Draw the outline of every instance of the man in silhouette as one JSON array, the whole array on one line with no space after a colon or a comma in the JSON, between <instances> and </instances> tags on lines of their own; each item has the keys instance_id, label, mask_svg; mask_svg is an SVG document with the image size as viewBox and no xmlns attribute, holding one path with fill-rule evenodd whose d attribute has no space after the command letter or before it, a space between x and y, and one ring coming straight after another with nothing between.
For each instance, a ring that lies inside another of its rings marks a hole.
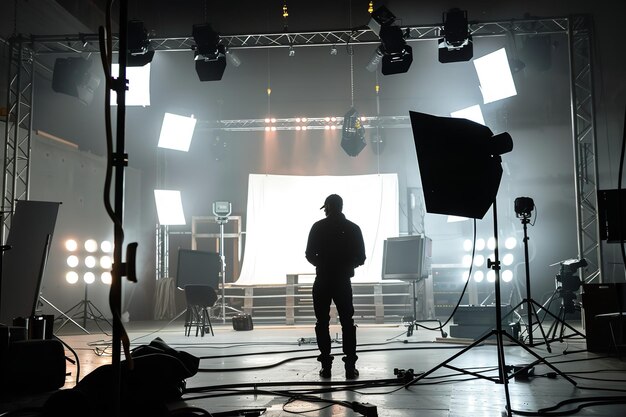
<instances>
[{"instance_id":1,"label":"man in silhouette","mask_svg":"<svg viewBox=\"0 0 626 417\"><path fill-rule=\"evenodd\" d=\"M356 329L353 318L354 311L350 278L354 276L354 269L363 264L366 258L362 233L358 225L348 220L342 212L343 200L338 194L330 194L322 207L327 217L313 224L309 234L305 254L308 261L316 267L316 276L312 290L316 324L315 328L317 342L320 353L317 359L321 364L320 377L330 378L333 358L331 354L331 339L329 329L331 300L336 305L342 329L343 358L346 378L351 379L357 378L359 374L354 364L358 358L356 354Z\"/></svg>"}]
</instances>

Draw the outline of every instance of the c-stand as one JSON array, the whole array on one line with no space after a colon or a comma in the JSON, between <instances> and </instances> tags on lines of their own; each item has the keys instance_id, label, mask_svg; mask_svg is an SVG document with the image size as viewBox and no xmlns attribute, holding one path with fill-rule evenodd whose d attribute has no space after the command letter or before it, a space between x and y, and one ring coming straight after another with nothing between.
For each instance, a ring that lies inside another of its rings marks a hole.
<instances>
[{"instance_id":1,"label":"c-stand","mask_svg":"<svg viewBox=\"0 0 626 417\"><path fill-rule=\"evenodd\" d=\"M538 316L536 307L542 310L543 306L536 301L532 299L531 294L529 264L528 243L527 226L530 221L530 210L523 210L518 216L521 220L523 226L524 236L523 240L524 248L525 270L526 297L511 310L512 312L525 305L527 312L527 318L526 329L528 340L528 346L536 346L533 340L533 327L534 323L538 324L543 341L546 345L547 350L551 353L551 348ZM510 313L509 313L502 318L506 318ZM516 198L516 208L518 206Z\"/></svg>"},{"instance_id":2,"label":"c-stand","mask_svg":"<svg viewBox=\"0 0 626 417\"><path fill-rule=\"evenodd\" d=\"M508 386L508 380L526 372L537 364L543 363L576 387L577 383L546 360L522 343L502 329L501 299L500 288L500 267L498 241L497 212L496 203L494 199L493 206L493 210L494 236L496 240L494 251L494 261L488 260L488 267L494 270L496 276L495 281L496 325L497 327L445 361L433 368L421 374L410 382L407 386L412 385L425 378L432 373L443 367L465 374L497 383L503 384L505 393L507 416L511 417L511 407L510 396ZM450 365L450 362L477 346L481 344L492 336L496 336L496 340L498 363L498 377L493 377L474 372ZM507 371L504 352L504 338L506 338L536 358L533 363L518 370L509 375Z\"/></svg>"},{"instance_id":3,"label":"c-stand","mask_svg":"<svg viewBox=\"0 0 626 417\"><path fill-rule=\"evenodd\" d=\"M241 314L241 311L227 305L225 297L225 285L226 267L226 263L224 249L224 226L228 221L228 216L216 216L216 222L219 224L220 228L219 254L220 258L221 269L220 273L221 277L221 295L215 304L213 308L217 309L221 313L217 317L221 317L224 324L226 321L226 308Z\"/></svg>"}]
</instances>

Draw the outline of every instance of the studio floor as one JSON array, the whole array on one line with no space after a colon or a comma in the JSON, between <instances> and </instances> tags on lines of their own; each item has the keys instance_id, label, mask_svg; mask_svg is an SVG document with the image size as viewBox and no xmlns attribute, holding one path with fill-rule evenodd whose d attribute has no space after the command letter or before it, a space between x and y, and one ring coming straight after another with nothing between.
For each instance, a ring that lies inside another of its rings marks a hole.
<instances>
[{"instance_id":1,"label":"studio floor","mask_svg":"<svg viewBox=\"0 0 626 417\"><path fill-rule=\"evenodd\" d=\"M212 414L244 409L265 409L265 416L276 417L297 414L309 416L345 416L374 415L390 417L409 416L434 417L505 416L505 385L475 375L498 377L497 346L488 342L471 348L449 363L450 367L438 367L467 346L467 342L441 337L441 333L420 328L408 337L406 327L400 324L386 325L360 324L358 330L360 378L346 383L341 360L341 346L339 341L333 344L337 356L331 379L320 379L313 325L256 325L251 331L236 331L230 323L214 318L214 336L185 336L182 321L128 323L127 328L133 347L148 344L157 336L177 351L185 351L200 358L200 371L186 381L187 390L203 388L204 393L185 393L180 401L168 402L169 410L190 406L202 408ZM585 339L572 337L550 343L552 352L548 352L545 345L535 346L532 351L553 365L556 371L541 363L533 367L534 374L525 380L509 379L508 386L513 415L626 416L626 381L623 376L626 365L621 359L587 352ZM110 335L100 332L80 333L66 327L58 336L79 354L82 378L103 364L110 363ZM522 347L512 344L504 347L506 365L525 366L536 359ZM367 403L376 408L376 414L362 414L344 405L354 403ZM428 376L411 384L393 373L413 372L416 376L434 369ZM76 385L76 368L68 363L65 389ZM34 403L26 398L15 398L3 411ZM621 399L623 404L599 401L609 397ZM543 410L568 400L572 402L550 411ZM332 325L332 334L340 338L340 326Z\"/></svg>"}]
</instances>

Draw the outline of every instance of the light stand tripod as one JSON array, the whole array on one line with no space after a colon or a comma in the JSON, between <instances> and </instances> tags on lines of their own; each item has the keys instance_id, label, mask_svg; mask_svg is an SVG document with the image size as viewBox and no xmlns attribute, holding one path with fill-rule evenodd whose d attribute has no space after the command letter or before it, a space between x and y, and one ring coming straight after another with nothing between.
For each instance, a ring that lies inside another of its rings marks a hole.
<instances>
[{"instance_id":1,"label":"light stand tripod","mask_svg":"<svg viewBox=\"0 0 626 417\"><path fill-rule=\"evenodd\" d=\"M528 197L520 197L515 199L515 210L517 215L520 219L523 226L524 237L523 240L524 248L525 270L526 297L517 304L511 311L512 312L523 306L526 307L527 316L526 329L529 346L535 346L533 339L533 326L535 322L538 326L542 336L543 341L546 345L547 351L551 353L551 348L538 316L536 307L543 309L542 305L532 299L531 294L530 280L529 263L527 226L530 222L531 213L535 203ZM504 318L508 316L509 312Z\"/></svg>"},{"instance_id":2,"label":"light stand tripod","mask_svg":"<svg viewBox=\"0 0 626 417\"><path fill-rule=\"evenodd\" d=\"M437 322L439 326L431 330L440 330L442 338L446 338L448 334L444 331L440 320L435 318L429 319L418 319L417 313L417 309L416 280L411 280L412 303L413 307L413 319L408 324L406 336L411 338L415 328L419 327L419 323L432 322ZM425 328L430 329L431 328Z\"/></svg>"},{"instance_id":3,"label":"light stand tripod","mask_svg":"<svg viewBox=\"0 0 626 417\"><path fill-rule=\"evenodd\" d=\"M563 373L543 358L502 329L502 323L500 285L500 267L498 241L497 212L497 207L494 199L493 206L494 237L496 241L494 251L494 261L488 260L488 267L494 270L496 278L495 277L496 328L485 335L478 339L467 347L435 367L423 373L411 381L410 385L414 384L439 369L443 367L462 373L504 385L507 416L511 417L511 407L510 396L508 386L508 380L524 372L540 363L544 364L575 386L578 384L575 381ZM449 364L455 359L481 344L492 336L496 336L496 340L498 363L498 377L492 377L472 372ZM504 350L504 338L506 338L536 358L535 362L509 375L508 376Z\"/></svg>"},{"instance_id":4,"label":"light stand tripod","mask_svg":"<svg viewBox=\"0 0 626 417\"><path fill-rule=\"evenodd\" d=\"M221 269L220 273L221 277L221 296L215 304L213 308L217 309L221 312L217 317L221 316L223 324L226 322L226 309L240 313L241 311L227 305L225 297L225 287L226 265L224 249L224 226L228 221L228 215L224 216L220 216L216 214L216 221L220 227L219 250ZM214 203L214 215L216 211ZM229 213L230 215L230 208Z\"/></svg>"},{"instance_id":5,"label":"light stand tripod","mask_svg":"<svg viewBox=\"0 0 626 417\"><path fill-rule=\"evenodd\" d=\"M82 329L86 331L86 327L87 319L93 320L97 324L99 320L103 320L112 328L112 324L107 320L103 314L88 298L88 290L89 284L85 283L84 298L64 313L63 314L66 318L63 322L57 329L57 331L66 325L68 321L74 322L75 317L82 313L82 315L78 316L78 319L82 319Z\"/></svg>"}]
</instances>

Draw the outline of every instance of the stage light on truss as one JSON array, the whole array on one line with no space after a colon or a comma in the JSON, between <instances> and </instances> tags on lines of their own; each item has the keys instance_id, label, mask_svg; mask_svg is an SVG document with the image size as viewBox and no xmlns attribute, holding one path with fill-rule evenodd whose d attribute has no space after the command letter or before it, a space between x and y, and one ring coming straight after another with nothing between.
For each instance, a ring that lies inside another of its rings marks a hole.
<instances>
[{"instance_id":1,"label":"stage light on truss","mask_svg":"<svg viewBox=\"0 0 626 417\"><path fill-rule=\"evenodd\" d=\"M100 278L102 283L106 285L111 285L112 281L112 276L110 272L106 271L104 272L102 272Z\"/></svg>"},{"instance_id":2,"label":"stage light on truss","mask_svg":"<svg viewBox=\"0 0 626 417\"><path fill-rule=\"evenodd\" d=\"M85 59L78 57L69 57L67 58L57 58L54 64L52 82L52 87L53 91L78 98L82 103L86 105L90 104L93 99L95 91L101 82L101 78L95 75L92 71L92 63Z\"/></svg>"},{"instance_id":3,"label":"stage light on truss","mask_svg":"<svg viewBox=\"0 0 626 417\"><path fill-rule=\"evenodd\" d=\"M474 281L478 283L482 282L484 280L485 276L484 272L482 271L475 271L473 277Z\"/></svg>"},{"instance_id":4,"label":"stage light on truss","mask_svg":"<svg viewBox=\"0 0 626 417\"><path fill-rule=\"evenodd\" d=\"M402 73L406 73L409 69L413 61L412 54L412 48L406 43L402 29L398 26L383 26L380 31L381 47L383 54L381 71L383 75L389 75Z\"/></svg>"},{"instance_id":5,"label":"stage light on truss","mask_svg":"<svg viewBox=\"0 0 626 417\"><path fill-rule=\"evenodd\" d=\"M485 125L485 123L481 109L479 105L474 105L451 113L451 117L458 118L462 118L473 121L480 124Z\"/></svg>"},{"instance_id":6,"label":"stage light on truss","mask_svg":"<svg viewBox=\"0 0 626 417\"><path fill-rule=\"evenodd\" d=\"M396 18L395 16L386 6L382 5L371 12L370 16L370 20L367 25L377 36L380 36L380 32L382 27L386 26L391 25L395 22Z\"/></svg>"},{"instance_id":7,"label":"stage light on truss","mask_svg":"<svg viewBox=\"0 0 626 417\"><path fill-rule=\"evenodd\" d=\"M71 252L76 251L78 247L77 241L73 239L69 239L65 241L65 249Z\"/></svg>"},{"instance_id":8,"label":"stage light on truss","mask_svg":"<svg viewBox=\"0 0 626 417\"><path fill-rule=\"evenodd\" d=\"M196 123L196 119L192 116L190 117L182 116L170 113L165 113L159 138L158 147L186 152L188 152L193 135Z\"/></svg>"},{"instance_id":9,"label":"stage light on truss","mask_svg":"<svg viewBox=\"0 0 626 417\"><path fill-rule=\"evenodd\" d=\"M192 28L192 33L195 43L195 54L194 56L195 68L200 81L214 81L221 80L226 66L226 51L218 33L213 30L210 24L206 23L202 24L194 24Z\"/></svg>"},{"instance_id":10,"label":"stage light on truss","mask_svg":"<svg viewBox=\"0 0 626 417\"><path fill-rule=\"evenodd\" d=\"M146 64L148 65L127 68L126 77L128 80L128 89L125 96L125 104L128 106L150 106L150 78L151 64ZM112 64L111 69L111 73L113 77L118 77L119 73L119 64ZM113 89L111 92L111 105L117 105L117 94Z\"/></svg>"},{"instance_id":11,"label":"stage light on truss","mask_svg":"<svg viewBox=\"0 0 626 417\"><path fill-rule=\"evenodd\" d=\"M148 38L148 32L144 26L144 22L136 20L129 20L127 27L127 46L128 50L127 57L127 67L140 67L144 66L152 61L155 51L150 49L150 41Z\"/></svg>"},{"instance_id":12,"label":"stage light on truss","mask_svg":"<svg viewBox=\"0 0 626 417\"><path fill-rule=\"evenodd\" d=\"M184 225L186 224L180 191L176 190L154 190L155 199L159 224L162 225Z\"/></svg>"},{"instance_id":13,"label":"stage light on truss","mask_svg":"<svg viewBox=\"0 0 626 417\"><path fill-rule=\"evenodd\" d=\"M75 284L78 282L79 278L79 276L77 272L73 271L68 271L65 276L66 280L67 283L71 284Z\"/></svg>"},{"instance_id":14,"label":"stage light on truss","mask_svg":"<svg viewBox=\"0 0 626 417\"><path fill-rule=\"evenodd\" d=\"M480 83L480 89L483 96L483 100L485 104L517 95L505 48L502 48L496 51L479 58L474 59L473 61Z\"/></svg>"},{"instance_id":15,"label":"stage light on truss","mask_svg":"<svg viewBox=\"0 0 626 417\"><path fill-rule=\"evenodd\" d=\"M473 41L470 34L467 16L467 12L454 8L444 14L442 31L443 37L438 40L438 55L440 63L462 62L471 60L473 56Z\"/></svg>"},{"instance_id":16,"label":"stage light on truss","mask_svg":"<svg viewBox=\"0 0 626 417\"><path fill-rule=\"evenodd\" d=\"M85 241L84 246L85 250L90 253L96 252L98 248L98 246L97 242L93 239L89 239Z\"/></svg>"},{"instance_id":17,"label":"stage light on truss","mask_svg":"<svg viewBox=\"0 0 626 417\"><path fill-rule=\"evenodd\" d=\"M92 272L87 272L83 275L83 279L85 283L86 284L93 284L95 281L95 274Z\"/></svg>"}]
</instances>

